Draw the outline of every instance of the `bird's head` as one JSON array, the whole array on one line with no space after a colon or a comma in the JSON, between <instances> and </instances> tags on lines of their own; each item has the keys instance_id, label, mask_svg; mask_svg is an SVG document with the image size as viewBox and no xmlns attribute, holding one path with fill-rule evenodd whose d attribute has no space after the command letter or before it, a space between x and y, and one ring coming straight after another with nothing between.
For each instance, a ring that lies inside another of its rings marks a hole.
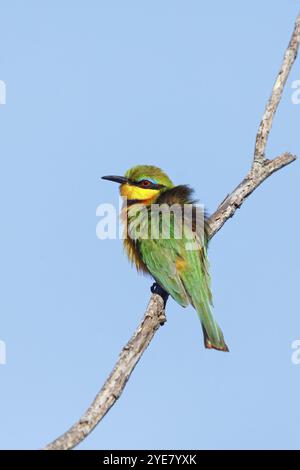
<instances>
[{"instance_id":1,"label":"bird's head","mask_svg":"<svg viewBox=\"0 0 300 470\"><path fill-rule=\"evenodd\" d=\"M154 202L160 194L174 186L172 182L166 174L160 168L148 165L140 165L132 168L127 171L124 176L103 176L102 179L104 179L115 182L120 184L120 193L123 198L126 198L130 201L134 201L147 204Z\"/></svg>"}]
</instances>

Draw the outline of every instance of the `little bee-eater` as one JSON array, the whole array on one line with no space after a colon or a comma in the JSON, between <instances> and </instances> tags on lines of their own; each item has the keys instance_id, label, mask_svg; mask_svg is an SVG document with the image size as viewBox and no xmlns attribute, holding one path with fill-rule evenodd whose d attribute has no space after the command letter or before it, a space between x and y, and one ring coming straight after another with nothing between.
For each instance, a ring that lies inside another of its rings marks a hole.
<instances>
[{"instance_id":1,"label":"little bee-eater","mask_svg":"<svg viewBox=\"0 0 300 470\"><path fill-rule=\"evenodd\" d=\"M205 348L228 351L222 332L212 315L212 299L207 251L207 221L203 214L202 223L199 214L199 209L192 197L193 190L189 186L183 185L175 186L167 175L158 167L146 165L132 167L124 176L104 176L103 178L120 184L120 193L124 201L121 218L125 224L124 246L130 261L135 264L138 270L151 275L159 286L170 295L183 307L192 304L199 316L203 330ZM169 221L169 231L163 228L165 220ZM168 217L164 218L167 213Z\"/></svg>"}]
</instances>

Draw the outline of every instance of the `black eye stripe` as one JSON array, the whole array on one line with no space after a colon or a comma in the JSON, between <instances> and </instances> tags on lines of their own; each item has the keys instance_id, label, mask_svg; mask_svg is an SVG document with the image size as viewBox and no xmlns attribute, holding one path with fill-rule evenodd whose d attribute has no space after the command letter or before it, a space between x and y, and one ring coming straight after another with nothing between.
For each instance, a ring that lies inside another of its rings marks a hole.
<instances>
[{"instance_id":1,"label":"black eye stripe","mask_svg":"<svg viewBox=\"0 0 300 470\"><path fill-rule=\"evenodd\" d=\"M159 184L152 183L151 181L144 179L145 180L137 181L130 181L130 184L135 186L140 187L144 189L159 189L163 188L163 185ZM145 183L145 182L147 182L146 186Z\"/></svg>"}]
</instances>

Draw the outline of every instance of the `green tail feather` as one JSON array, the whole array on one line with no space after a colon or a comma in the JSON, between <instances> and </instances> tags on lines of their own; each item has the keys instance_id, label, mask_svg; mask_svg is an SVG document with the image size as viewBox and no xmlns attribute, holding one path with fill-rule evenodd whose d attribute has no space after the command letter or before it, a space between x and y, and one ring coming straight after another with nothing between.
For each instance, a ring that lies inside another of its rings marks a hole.
<instances>
[{"instance_id":1,"label":"green tail feather","mask_svg":"<svg viewBox=\"0 0 300 470\"><path fill-rule=\"evenodd\" d=\"M210 349L214 349L226 352L230 351L225 342L223 334L221 329L217 323L214 319L211 313L210 309L208 305L202 305L201 307L195 308L200 319L203 331L204 339L204 344L206 348Z\"/></svg>"}]
</instances>

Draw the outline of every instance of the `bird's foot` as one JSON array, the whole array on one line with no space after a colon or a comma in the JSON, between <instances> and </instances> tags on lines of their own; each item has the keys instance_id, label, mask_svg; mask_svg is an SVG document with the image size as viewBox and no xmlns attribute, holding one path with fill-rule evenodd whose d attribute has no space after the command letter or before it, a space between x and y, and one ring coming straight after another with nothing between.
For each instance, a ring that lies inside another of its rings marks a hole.
<instances>
[{"instance_id":1,"label":"bird's foot","mask_svg":"<svg viewBox=\"0 0 300 470\"><path fill-rule=\"evenodd\" d=\"M166 302L167 302L169 295L159 284L155 282L151 287L151 292L158 295L163 299L164 303L164 307L166 306Z\"/></svg>"},{"instance_id":2,"label":"bird's foot","mask_svg":"<svg viewBox=\"0 0 300 470\"><path fill-rule=\"evenodd\" d=\"M151 287L151 293L159 295L162 299L164 304L164 308L165 310L166 305L169 295L159 284L155 282ZM160 323L163 324L164 322Z\"/></svg>"}]
</instances>

